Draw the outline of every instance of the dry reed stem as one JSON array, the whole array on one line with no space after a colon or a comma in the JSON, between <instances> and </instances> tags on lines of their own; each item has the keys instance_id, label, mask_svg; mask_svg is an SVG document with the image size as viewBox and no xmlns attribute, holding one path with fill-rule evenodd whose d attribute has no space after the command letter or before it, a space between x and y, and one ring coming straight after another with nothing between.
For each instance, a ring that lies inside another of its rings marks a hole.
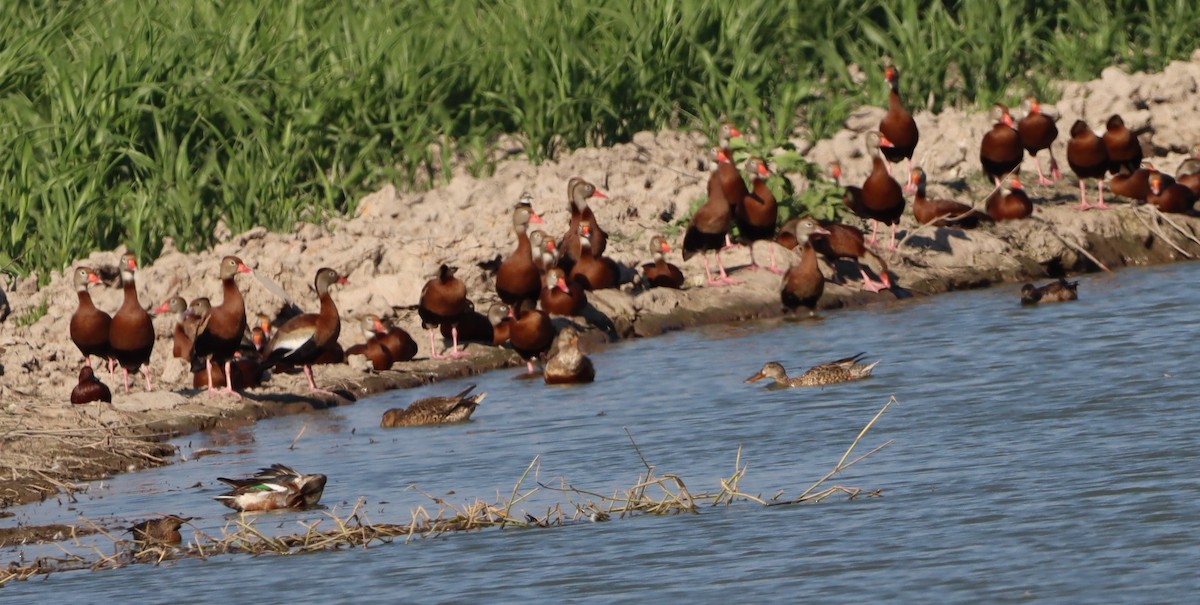
<instances>
[{"instance_id":1,"label":"dry reed stem","mask_svg":"<svg viewBox=\"0 0 1200 605\"><path fill-rule=\"evenodd\" d=\"M646 470L632 487L609 496L573 487L562 477L560 487L547 486L536 479L541 457L534 457L507 497L491 503L478 499L459 508L414 486L409 486L440 506L435 516L419 505L410 511L410 521L402 524L372 524L363 512L367 502L361 497L347 513L339 514L336 508L324 513L335 527L322 531L323 518L310 523L297 523L304 531L275 537L266 535L253 524L257 516L243 513L222 528L220 537L212 537L197 529L190 544L179 546L141 544L117 537L88 520L93 530L114 542L115 551L107 556L94 545L87 546L93 553L87 557L63 549L64 557L41 557L26 565L16 561L0 570L0 587L10 581L75 569L114 569L132 563L160 564L177 559L191 558L206 559L218 554L292 555L354 547L368 548L373 541L388 543L400 536L408 543L415 537L433 537L447 533L487 528L564 526L568 523L561 502L549 505L541 517L526 513L514 517L514 506L542 489L566 494L574 511L569 521L606 521L612 515L700 513L699 504L727 506L736 500L750 501L765 506L818 502L841 493L852 499L864 493L862 489L837 485L818 489L830 478L891 444L890 440L855 458L850 457L867 433L896 400L894 395L859 432L832 470L794 499L781 502L782 489L769 501L740 492L738 486L749 468L742 460L742 447L738 447L733 475L721 480L718 492L692 493L681 477L670 473L658 477L627 428L629 439ZM537 486L522 492L522 486L532 472ZM581 505L570 499L576 495L588 499ZM649 495L651 488L658 490L658 498Z\"/></svg>"}]
</instances>

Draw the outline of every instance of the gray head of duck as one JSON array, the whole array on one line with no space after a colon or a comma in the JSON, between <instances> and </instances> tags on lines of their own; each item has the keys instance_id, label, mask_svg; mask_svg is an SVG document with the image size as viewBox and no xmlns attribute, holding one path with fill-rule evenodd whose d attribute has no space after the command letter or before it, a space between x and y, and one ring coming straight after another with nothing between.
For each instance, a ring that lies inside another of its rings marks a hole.
<instances>
[{"instance_id":1,"label":"gray head of duck","mask_svg":"<svg viewBox=\"0 0 1200 605\"><path fill-rule=\"evenodd\" d=\"M744 382L748 383L755 382L764 378L771 378L777 382L787 381L787 376L786 371L780 363L776 362L767 362L758 373L746 379Z\"/></svg>"}]
</instances>

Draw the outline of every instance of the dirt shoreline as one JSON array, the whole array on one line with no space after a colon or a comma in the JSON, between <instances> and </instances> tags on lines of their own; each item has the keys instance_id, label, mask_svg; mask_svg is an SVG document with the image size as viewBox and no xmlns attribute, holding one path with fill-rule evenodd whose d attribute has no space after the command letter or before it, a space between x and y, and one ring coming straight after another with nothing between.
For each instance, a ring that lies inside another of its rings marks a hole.
<instances>
[{"instance_id":1,"label":"dirt shoreline","mask_svg":"<svg viewBox=\"0 0 1200 605\"><path fill-rule=\"evenodd\" d=\"M608 255L633 267L649 260L648 242L655 233L667 232L674 248L683 237L671 226L704 191L707 172L699 163L709 144L699 133L640 133L631 144L575 151L556 162L535 166L520 158L501 164L492 178L476 179L456 170L449 184L427 192L401 193L388 186L362 200L356 217L333 220L327 228L301 224L291 233L269 233L261 229L219 238L226 243L201 253L181 253L170 247L138 272L142 306L156 305L171 295L220 297L216 262L224 254L238 254L261 275L281 285L303 310L316 307L308 286L317 266L332 266L350 277L350 285L333 293L343 319L342 346L362 340L354 321L367 313L394 315L422 346L416 360L384 373L369 373L360 357L347 366L317 368L319 384L346 394L345 401L309 397L302 375L276 375L266 388L252 390L244 401L198 394L179 361L170 358L169 336L174 318L155 319L159 340L151 363L160 391L117 394L111 406L66 404L78 372L79 355L67 336L67 324L77 302L68 279L56 273L45 288L26 278L7 293L13 314L0 327L0 509L76 490L75 483L171 462L172 450L160 441L175 436L334 406L377 392L519 365L511 351L471 344L468 361L433 361L414 309L421 286L443 261L457 265L477 308L486 309L493 290L489 274L477 264L511 252L510 208L525 190L533 193L548 232L556 237L566 225L565 183L569 177L582 174L610 196L593 207L610 238ZM877 295L859 290L856 269L839 266L849 285L828 284L821 309L855 307L997 284L1094 271L1172 262L1200 254L1200 219L1171 215L1172 224L1147 208L1118 203L1109 211L1076 212L1077 189L1067 180L1052 187L1026 186L1037 205L1034 216L973 231L918 226L908 212L899 237L907 239L899 251L884 254L898 288ZM611 340L652 336L693 326L781 315L778 276L764 271L737 271L744 284L728 288L696 287L704 272L699 257L683 263L675 251L668 260L682 266L690 285L683 291L622 289L595 293L588 298L607 328L587 331L591 351ZM1067 96L1059 106L1061 132L1079 115L1098 128L1108 113L1120 110L1144 140L1154 163L1169 170L1200 137L1196 91L1200 76L1200 59L1171 65L1161 74L1105 75L1090 83L1062 85ZM930 177L930 197L951 197L980 206L990 188L979 179L975 149L988 124L986 116L952 110L940 115L916 114L923 135L918 154ZM861 133L877 124L883 109L862 108L836 137L813 144L797 139L797 146L811 162L841 158L847 183L861 182L869 165L862 152ZM285 303L250 277L239 280L250 313L276 313ZM95 253L76 263L111 271L122 250ZM96 305L111 312L120 305L120 288L94 288ZM742 268L750 261L746 248L728 252L727 265ZM14 321L45 304L46 315L24 328ZM1054 144L1059 159L1065 159L1065 135ZM780 247L776 252L784 265L793 257ZM1025 174L1033 174L1032 159L1026 157ZM760 244L758 260L766 260L766 245ZM798 191L808 185L794 178Z\"/></svg>"}]
</instances>

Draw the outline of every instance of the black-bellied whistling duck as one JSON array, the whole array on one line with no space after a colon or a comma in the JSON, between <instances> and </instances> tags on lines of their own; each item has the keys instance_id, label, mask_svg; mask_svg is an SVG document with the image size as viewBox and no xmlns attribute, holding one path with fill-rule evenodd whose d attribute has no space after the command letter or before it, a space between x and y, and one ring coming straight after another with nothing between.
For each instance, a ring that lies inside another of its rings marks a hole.
<instances>
[{"instance_id":1,"label":"black-bellied whistling duck","mask_svg":"<svg viewBox=\"0 0 1200 605\"><path fill-rule=\"evenodd\" d=\"M541 277L538 267L534 264L531 242L526 230L530 222L539 223L544 222L532 209L530 198L524 197L513 207L512 224L517 240L517 249L502 262L496 274L495 287L500 299L512 306L522 300L537 300L541 286Z\"/></svg>"},{"instance_id":2,"label":"black-bellied whistling duck","mask_svg":"<svg viewBox=\"0 0 1200 605\"><path fill-rule=\"evenodd\" d=\"M1166 184L1164 175L1154 170L1149 176L1150 195L1146 198L1146 202L1153 205L1165 213L1191 213L1198 196L1188 187L1177 182Z\"/></svg>"},{"instance_id":3,"label":"black-bellied whistling duck","mask_svg":"<svg viewBox=\"0 0 1200 605\"><path fill-rule=\"evenodd\" d=\"M330 288L335 284L345 284L349 281L332 268L320 268L314 278L314 287L319 298L320 305L318 313L306 313L292 317L275 330L263 354L268 365L302 365L312 392L336 395L330 392L317 388L311 367L336 346L341 326L339 313L330 293ZM337 351L342 352L339 345Z\"/></svg>"},{"instance_id":4,"label":"black-bellied whistling duck","mask_svg":"<svg viewBox=\"0 0 1200 605\"><path fill-rule=\"evenodd\" d=\"M1192 190L1195 194L1200 195L1200 158L1188 158L1183 161L1177 169L1175 178L1176 182L1187 187Z\"/></svg>"},{"instance_id":5,"label":"black-bellied whistling duck","mask_svg":"<svg viewBox=\"0 0 1200 605\"><path fill-rule=\"evenodd\" d=\"M200 372L204 366L194 352L194 344L198 335L206 329L212 307L210 300L206 297L199 297L191 301L186 311L179 316L173 335L174 339L174 352L181 353L174 356L184 360L193 372Z\"/></svg>"},{"instance_id":6,"label":"black-bellied whistling duck","mask_svg":"<svg viewBox=\"0 0 1200 605\"><path fill-rule=\"evenodd\" d=\"M100 279L93 269L86 267L79 267L75 269L73 280L77 292L78 306L71 318L69 332L72 341L84 356L86 367L91 367L91 357L95 356L108 360L111 374L114 363L109 342L110 332L111 316L95 307L88 289L90 284L102 283Z\"/></svg>"},{"instance_id":7,"label":"black-bellied whistling duck","mask_svg":"<svg viewBox=\"0 0 1200 605\"><path fill-rule=\"evenodd\" d=\"M720 181L715 174L708 179L707 192L707 200L692 216L685 234L682 253L683 259L687 260L696 253L701 253L706 272L708 286L721 286L737 284L742 282L728 277L719 253L725 245L733 218L733 202L728 199ZM707 256L708 251L714 252L720 277L713 279ZM728 162L724 151L717 147L715 151L720 165Z\"/></svg>"},{"instance_id":8,"label":"black-bellied whistling duck","mask_svg":"<svg viewBox=\"0 0 1200 605\"><path fill-rule=\"evenodd\" d=\"M657 235L651 239L650 247L653 255L653 262L642 265L646 282L651 287L663 287L677 289L681 289L685 281L683 273L676 265L669 263L665 260L665 255L671 251L669 244L663 236Z\"/></svg>"},{"instance_id":9,"label":"black-bellied whistling duck","mask_svg":"<svg viewBox=\"0 0 1200 605\"><path fill-rule=\"evenodd\" d=\"M236 395L232 381L234 373L230 368L234 355L242 345L242 341L247 329L247 321L244 300L235 280L238 273L251 273L250 269L237 256L226 256L221 259L219 274L222 284L222 303L211 308L206 328L198 335L194 344L194 354L200 358L204 358L208 376L212 377L211 367L214 361L219 364L225 364L224 372L226 379L225 394ZM219 393L211 383L208 390L209 394Z\"/></svg>"},{"instance_id":10,"label":"black-bellied whistling duck","mask_svg":"<svg viewBox=\"0 0 1200 605\"><path fill-rule=\"evenodd\" d=\"M853 260L860 272L864 290L876 293L892 287L887 265L883 258L871 251L865 244L863 232L856 227L832 221L818 221L818 225L827 233L814 233L809 236L809 242L814 250L826 258L832 266L841 258ZM794 233L802 221L813 220L807 217L799 217L784 224L799 246L799 239ZM876 271L882 281L876 281L869 276L863 262L864 257L874 261L875 265L872 269Z\"/></svg>"},{"instance_id":11,"label":"black-bellied whistling duck","mask_svg":"<svg viewBox=\"0 0 1200 605\"><path fill-rule=\"evenodd\" d=\"M935 226L942 227L948 226L969 229L976 227L981 221L992 222L991 217L966 204L952 200L938 199L927 199L926 194L926 175L922 168L914 167L910 174L910 184L916 191L913 203L913 213L917 221L923 225L931 223Z\"/></svg>"},{"instance_id":12,"label":"black-bellied whistling duck","mask_svg":"<svg viewBox=\"0 0 1200 605\"><path fill-rule=\"evenodd\" d=\"M454 276L456 268L443 264L439 267L438 275L423 286L418 305L418 313L425 328L429 330L431 357L435 359L456 358L466 357L467 353L458 351L457 324L462 315L470 309L470 303L467 298L466 284ZM442 354L438 352L435 342L434 328L447 323L452 325L452 351L448 354Z\"/></svg>"},{"instance_id":13,"label":"black-bellied whistling duck","mask_svg":"<svg viewBox=\"0 0 1200 605\"><path fill-rule=\"evenodd\" d=\"M147 391L153 390L148 366L155 341L155 335L151 317L139 303L134 275L137 269L136 257L129 252L121 256L120 271L123 282L124 296L123 304L113 317L110 325L109 340L112 351L119 365L123 368L125 392L129 392L129 372L141 370L145 377Z\"/></svg>"},{"instance_id":14,"label":"black-bellied whistling duck","mask_svg":"<svg viewBox=\"0 0 1200 605\"><path fill-rule=\"evenodd\" d=\"M1149 175L1157 171L1149 162L1143 161L1142 166L1131 173L1124 168L1110 178L1109 190L1114 194L1144 203L1150 194L1149 181ZM1164 174L1162 180L1164 188L1175 182L1173 178Z\"/></svg>"},{"instance_id":15,"label":"black-bellied whistling duck","mask_svg":"<svg viewBox=\"0 0 1200 605\"><path fill-rule=\"evenodd\" d=\"M548 351L553 343L556 332L548 314L536 308L534 304L524 300L516 312L516 319L509 325L509 341L514 349L527 363L528 374L533 374L533 360Z\"/></svg>"},{"instance_id":16,"label":"black-bellied whistling duck","mask_svg":"<svg viewBox=\"0 0 1200 605\"><path fill-rule=\"evenodd\" d=\"M586 293L581 282L577 281L568 281L566 275L561 268L555 267L546 272L544 285L540 298L541 308L548 313L557 315L576 316L581 314L587 303Z\"/></svg>"},{"instance_id":17,"label":"black-bellied whistling duck","mask_svg":"<svg viewBox=\"0 0 1200 605\"><path fill-rule=\"evenodd\" d=\"M568 275L568 281L575 282L582 286L585 290L597 290L617 287L619 283L620 272L616 262L608 257L595 255L591 247L591 233L590 224L586 221L582 221L579 227L579 236L582 253Z\"/></svg>"},{"instance_id":18,"label":"black-bellied whistling duck","mask_svg":"<svg viewBox=\"0 0 1200 605\"><path fill-rule=\"evenodd\" d=\"M896 244L895 237L896 227L904 211L905 200L901 186L888 173L880 148L890 146L890 142L878 130L866 133L866 144L868 153L872 160L872 170L862 186L863 201L869 215L875 222L869 244L875 244L877 240L877 229L880 222L891 225L891 238L888 249L894 251Z\"/></svg>"},{"instance_id":19,"label":"black-bellied whistling duck","mask_svg":"<svg viewBox=\"0 0 1200 605\"><path fill-rule=\"evenodd\" d=\"M231 371L231 375L227 376L221 364L202 367L193 372L193 387L199 389L207 388L210 380L213 383L227 383L232 384L235 390L244 390L262 385L263 368L261 358L256 355L252 357L242 357L240 351L228 366Z\"/></svg>"},{"instance_id":20,"label":"black-bellied whistling duck","mask_svg":"<svg viewBox=\"0 0 1200 605\"><path fill-rule=\"evenodd\" d=\"M418 345L409 333L401 327L393 325L390 319L382 318L382 324L385 331L380 337L380 342L389 353L394 362L403 362L412 360L418 352Z\"/></svg>"},{"instance_id":21,"label":"black-bellied whistling duck","mask_svg":"<svg viewBox=\"0 0 1200 605\"><path fill-rule=\"evenodd\" d=\"M502 345L509 340L509 331L511 326L515 319L509 307L502 303L495 303L489 309L487 316L493 327L493 345L498 346Z\"/></svg>"},{"instance_id":22,"label":"black-bellied whistling duck","mask_svg":"<svg viewBox=\"0 0 1200 605\"><path fill-rule=\"evenodd\" d=\"M460 422L466 421L486 396L486 392L470 395L477 385L471 385L463 391L451 397L440 396L424 398L413 402L406 408L392 408L383 413L380 428L391 428Z\"/></svg>"},{"instance_id":23,"label":"black-bellied whistling duck","mask_svg":"<svg viewBox=\"0 0 1200 605\"><path fill-rule=\"evenodd\" d=\"M855 215L865 220L870 219L870 211L867 209L863 199L862 191L860 187L849 185L842 185L841 181L842 169L838 161L832 161L829 166L832 178L835 184L844 189L843 200L843 204ZM795 244L790 245L782 244L791 249L795 249Z\"/></svg>"},{"instance_id":24,"label":"black-bellied whistling duck","mask_svg":"<svg viewBox=\"0 0 1200 605\"><path fill-rule=\"evenodd\" d=\"M989 114L994 123L992 127L982 138L980 149L980 160L984 173L998 186L1003 178L1010 173L1018 170L1023 158L1024 153L1015 123L1007 107L1000 103L996 103Z\"/></svg>"},{"instance_id":25,"label":"black-bellied whistling duck","mask_svg":"<svg viewBox=\"0 0 1200 605\"><path fill-rule=\"evenodd\" d=\"M532 259L539 272L543 274L549 269L558 265L558 249L556 244L545 231L539 230L535 230L528 232L531 248Z\"/></svg>"},{"instance_id":26,"label":"black-bellied whistling duck","mask_svg":"<svg viewBox=\"0 0 1200 605\"><path fill-rule=\"evenodd\" d=\"M388 349L383 346L381 339L387 331L379 316L371 313L362 319L360 325L366 342L354 345L344 351L347 356L358 355L363 355L370 361L374 370L381 371L390 369L395 361Z\"/></svg>"},{"instance_id":27,"label":"black-bellied whistling duck","mask_svg":"<svg viewBox=\"0 0 1200 605\"><path fill-rule=\"evenodd\" d=\"M1103 136L1108 158L1108 172L1117 173L1123 168L1128 172L1134 171L1140 167L1143 156L1142 149L1137 136L1127 128L1121 116L1117 114L1113 114L1106 123L1106 131Z\"/></svg>"},{"instance_id":28,"label":"black-bellied whistling duck","mask_svg":"<svg viewBox=\"0 0 1200 605\"><path fill-rule=\"evenodd\" d=\"M800 253L799 261L793 263L783 277L781 289L781 301L784 306L784 312L793 311L800 306L809 307L810 316L814 315L817 304L824 291L825 280L818 265L816 252L813 248L810 238L814 235L828 235L828 231L818 225L814 219L806 218L797 222L794 232L799 243Z\"/></svg>"},{"instance_id":29,"label":"black-bellied whistling duck","mask_svg":"<svg viewBox=\"0 0 1200 605\"><path fill-rule=\"evenodd\" d=\"M726 122L719 126L717 136L717 147L720 152L717 156L717 168L709 179L717 181L735 214L750 192L741 174L734 163L734 157L731 144L733 138L740 138L741 134L733 124ZM726 245L732 245L727 238Z\"/></svg>"},{"instance_id":30,"label":"black-bellied whistling duck","mask_svg":"<svg viewBox=\"0 0 1200 605\"><path fill-rule=\"evenodd\" d=\"M111 390L95 376L92 366L88 365L81 368L77 385L73 389L70 395L70 403L75 404L84 404L96 401L111 402L112 398Z\"/></svg>"},{"instance_id":31,"label":"black-bellied whistling duck","mask_svg":"<svg viewBox=\"0 0 1200 605\"><path fill-rule=\"evenodd\" d=\"M594 213L588 204L588 200L594 198L607 199L606 195L596 189L594 185L579 177L572 177L568 182L567 189L570 217L568 229L558 243L559 256L558 262L568 273L581 254L578 238L578 226L583 221L588 221L595 232L593 238L593 253L599 255L606 250L607 235L598 225Z\"/></svg>"},{"instance_id":32,"label":"black-bellied whistling duck","mask_svg":"<svg viewBox=\"0 0 1200 605\"><path fill-rule=\"evenodd\" d=\"M457 341L461 343L472 342L489 345L493 344L494 334L492 325L488 317L478 312L472 302L468 300L468 310L463 313L455 323L442 323L439 330L443 339L455 340L454 330L457 329Z\"/></svg>"},{"instance_id":33,"label":"black-bellied whistling duck","mask_svg":"<svg viewBox=\"0 0 1200 605\"><path fill-rule=\"evenodd\" d=\"M1021 293L1021 305L1032 305L1041 302L1059 302L1077 300L1077 292L1078 282L1068 282L1063 278L1059 278L1059 280L1039 287L1029 283L1022 286Z\"/></svg>"},{"instance_id":34,"label":"black-bellied whistling duck","mask_svg":"<svg viewBox=\"0 0 1200 605\"><path fill-rule=\"evenodd\" d=\"M743 202L735 209L734 220L738 227L741 241L749 247L751 260L750 269L759 269L754 257L753 245L755 241L764 240L770 242L774 239L778 217L778 206L775 196L768 186L766 180L770 173L765 160L757 157L752 157L747 161L746 170L752 176L750 193L743 198ZM770 265L767 270L779 274L783 273L776 265L774 246L770 246Z\"/></svg>"},{"instance_id":35,"label":"black-bellied whistling duck","mask_svg":"<svg viewBox=\"0 0 1200 605\"><path fill-rule=\"evenodd\" d=\"M579 349L579 334L574 328L567 326L562 329L556 337L553 347L544 368L543 375L545 384L578 384L594 382L595 372L593 362Z\"/></svg>"},{"instance_id":36,"label":"black-bellied whistling duck","mask_svg":"<svg viewBox=\"0 0 1200 605\"><path fill-rule=\"evenodd\" d=\"M1080 196L1079 210L1087 210L1093 207L1087 203L1084 179L1091 178L1097 179L1098 195L1096 208L1107 208L1103 198L1104 183L1103 179L1109 165L1106 145L1103 139L1095 134L1083 120L1077 120L1072 126L1070 133L1071 137L1067 145L1067 162L1079 180Z\"/></svg>"},{"instance_id":37,"label":"black-bellied whistling duck","mask_svg":"<svg viewBox=\"0 0 1200 605\"><path fill-rule=\"evenodd\" d=\"M1040 105L1035 97L1029 96L1023 99L1021 103L1021 109L1024 115L1017 124L1017 131L1022 146L1034 159L1038 174L1040 185L1050 185L1063 177L1054 156L1052 146L1058 135L1058 131L1055 119L1041 111ZM1042 170L1038 153L1042 149L1049 149L1050 161L1050 170L1053 181L1046 178Z\"/></svg>"},{"instance_id":38,"label":"black-bellied whistling duck","mask_svg":"<svg viewBox=\"0 0 1200 605\"><path fill-rule=\"evenodd\" d=\"M190 317L187 301L179 296L172 296L153 311L155 316L161 315L169 312L175 314L176 322L173 328L173 358L181 358L189 362L192 349L192 342L194 338L194 331L190 336L185 330L185 320Z\"/></svg>"},{"instance_id":39,"label":"black-bellied whistling duck","mask_svg":"<svg viewBox=\"0 0 1200 605\"><path fill-rule=\"evenodd\" d=\"M1033 211L1033 205L1029 197L1024 191L1021 183L1015 174L1012 178L1010 188L1001 188L994 191L987 198L985 204L986 210L989 216L996 221L1021 219L1029 217Z\"/></svg>"},{"instance_id":40,"label":"black-bellied whistling duck","mask_svg":"<svg viewBox=\"0 0 1200 605\"><path fill-rule=\"evenodd\" d=\"M902 104L899 93L899 85L900 73L896 67L890 64L885 67L885 79L889 87L889 109L881 121L878 129L886 139L891 142L892 146L882 148L882 152L888 162L887 167L889 175L891 174L891 164L896 163L903 159L907 160L907 169L911 173L912 165L912 157L919 140L919 130L911 114Z\"/></svg>"}]
</instances>

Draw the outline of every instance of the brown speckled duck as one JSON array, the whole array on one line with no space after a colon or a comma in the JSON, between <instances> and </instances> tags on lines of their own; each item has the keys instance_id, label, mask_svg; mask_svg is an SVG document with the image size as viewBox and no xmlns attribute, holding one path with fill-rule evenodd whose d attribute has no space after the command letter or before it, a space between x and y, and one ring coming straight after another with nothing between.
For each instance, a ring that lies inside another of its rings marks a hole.
<instances>
[{"instance_id":1,"label":"brown speckled duck","mask_svg":"<svg viewBox=\"0 0 1200 605\"><path fill-rule=\"evenodd\" d=\"M783 366L778 362L767 362L758 373L746 379L747 383L754 382L764 378L772 378L776 386L788 387L805 386L820 386L863 379L869 377L873 369L880 361L867 364L859 363L865 352L853 356L829 362L812 367L799 377L789 378Z\"/></svg>"},{"instance_id":2,"label":"brown speckled duck","mask_svg":"<svg viewBox=\"0 0 1200 605\"><path fill-rule=\"evenodd\" d=\"M1057 282L1053 282L1039 287L1029 283L1025 284L1021 290L1021 304L1026 305L1032 305L1041 302L1059 302L1077 300L1077 292L1078 282L1068 282L1061 277Z\"/></svg>"},{"instance_id":3,"label":"brown speckled duck","mask_svg":"<svg viewBox=\"0 0 1200 605\"><path fill-rule=\"evenodd\" d=\"M393 408L384 413L380 426L384 428L390 428L461 422L468 420L478 405L486 396L486 392L470 395L477 385L472 384L463 391L451 397L438 396L416 400L406 408Z\"/></svg>"},{"instance_id":4,"label":"brown speckled duck","mask_svg":"<svg viewBox=\"0 0 1200 605\"><path fill-rule=\"evenodd\" d=\"M135 542L170 544L179 544L182 540L182 536L179 531L182 525L193 519L171 515L165 516L140 522L128 528L127 532L132 534Z\"/></svg>"},{"instance_id":5,"label":"brown speckled duck","mask_svg":"<svg viewBox=\"0 0 1200 605\"><path fill-rule=\"evenodd\" d=\"M593 363L579 348L579 333L573 328L568 326L563 328L556 337L554 346L545 365L543 375L545 384L576 384L593 382L595 377L595 371Z\"/></svg>"}]
</instances>

